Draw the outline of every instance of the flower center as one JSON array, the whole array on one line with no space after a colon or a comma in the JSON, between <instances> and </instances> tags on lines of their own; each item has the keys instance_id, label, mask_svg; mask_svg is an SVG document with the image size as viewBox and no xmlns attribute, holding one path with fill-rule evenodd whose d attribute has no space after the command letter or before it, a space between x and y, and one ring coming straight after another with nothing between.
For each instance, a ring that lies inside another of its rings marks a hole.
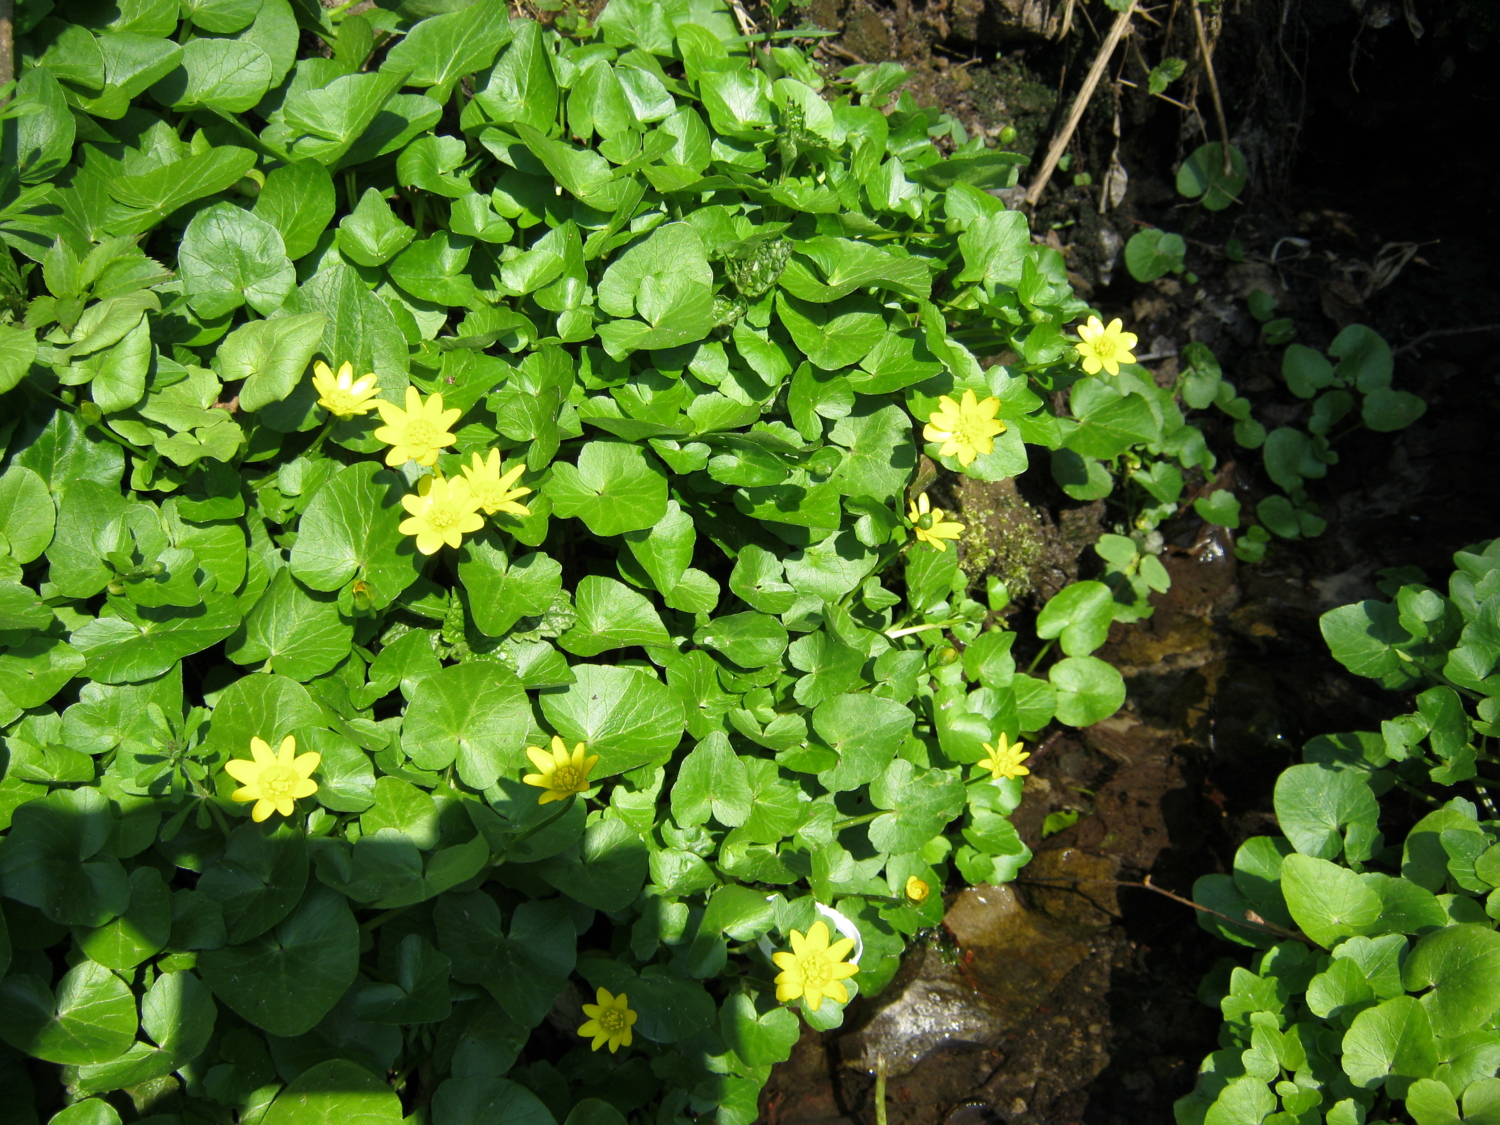
<instances>
[{"instance_id":1,"label":"flower center","mask_svg":"<svg viewBox=\"0 0 1500 1125\"><path fill-rule=\"evenodd\" d=\"M974 448L979 448L986 439L983 420L972 418L960 418L955 428L956 433L961 442Z\"/></svg>"},{"instance_id":2,"label":"flower center","mask_svg":"<svg viewBox=\"0 0 1500 1125\"><path fill-rule=\"evenodd\" d=\"M577 791L582 789L580 773L576 768L570 765L556 767L553 773L551 788L558 791Z\"/></svg>"},{"instance_id":3,"label":"flower center","mask_svg":"<svg viewBox=\"0 0 1500 1125\"><path fill-rule=\"evenodd\" d=\"M460 519L459 513L452 506L444 504L435 504L428 511L426 520L430 527L435 530L442 531L458 523Z\"/></svg>"},{"instance_id":4,"label":"flower center","mask_svg":"<svg viewBox=\"0 0 1500 1125\"><path fill-rule=\"evenodd\" d=\"M419 420L409 423L406 429L406 444L413 447L429 447L435 444L435 439L440 431L431 423L425 420Z\"/></svg>"},{"instance_id":5,"label":"flower center","mask_svg":"<svg viewBox=\"0 0 1500 1125\"><path fill-rule=\"evenodd\" d=\"M921 514L916 523L917 527L922 530L931 530L935 517L933 512Z\"/></svg>"},{"instance_id":6,"label":"flower center","mask_svg":"<svg viewBox=\"0 0 1500 1125\"><path fill-rule=\"evenodd\" d=\"M615 1033L626 1030L626 1014L621 1008L607 1007L602 1010L597 1018L599 1024L606 1032Z\"/></svg>"},{"instance_id":7,"label":"flower center","mask_svg":"<svg viewBox=\"0 0 1500 1125\"><path fill-rule=\"evenodd\" d=\"M1110 335L1101 335L1091 342L1091 347L1096 357L1103 359L1108 359L1116 353L1116 340Z\"/></svg>"},{"instance_id":8,"label":"flower center","mask_svg":"<svg viewBox=\"0 0 1500 1125\"><path fill-rule=\"evenodd\" d=\"M832 981L828 957L820 953L806 955L802 960L800 966L805 988L814 989L821 989Z\"/></svg>"},{"instance_id":9,"label":"flower center","mask_svg":"<svg viewBox=\"0 0 1500 1125\"><path fill-rule=\"evenodd\" d=\"M296 771L289 766L281 765L273 765L262 769L260 776L260 788L265 797L274 801L289 799L293 796L299 776Z\"/></svg>"}]
</instances>

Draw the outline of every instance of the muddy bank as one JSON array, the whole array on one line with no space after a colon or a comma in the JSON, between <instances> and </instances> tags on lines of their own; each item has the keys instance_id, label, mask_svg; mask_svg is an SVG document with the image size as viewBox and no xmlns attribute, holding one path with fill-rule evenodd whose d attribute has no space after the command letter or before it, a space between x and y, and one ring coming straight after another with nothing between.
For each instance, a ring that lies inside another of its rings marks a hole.
<instances>
[{"instance_id":1,"label":"muddy bank","mask_svg":"<svg viewBox=\"0 0 1500 1125\"><path fill-rule=\"evenodd\" d=\"M1481 61L1494 32L1459 1L1406 6L1426 22L1421 37L1373 2L1357 20L1346 4L1242 2L1214 28L1231 127L1253 162L1245 205L1214 213L1182 205L1171 184L1177 160L1203 137L1195 125L1123 88L1095 99L1073 148L1074 169L1093 173L1092 186L1059 175L1036 215L1035 229L1066 254L1076 283L1106 314L1125 318L1163 378L1189 341L1207 342L1266 425L1295 423L1303 407L1280 379L1281 348L1268 346L1245 304L1250 291L1268 291L1302 343L1320 347L1351 322L1370 324L1397 349L1396 384L1425 398L1428 414L1399 435L1353 432L1338 443L1339 463L1309 488L1329 526L1317 540L1278 544L1263 564L1237 565L1229 542L1190 515L1164 527L1173 584L1149 621L1114 628L1105 657L1125 671L1130 698L1117 718L1038 750L1016 825L1037 856L1014 886L953 894L947 927L913 949L892 988L852 1010L843 1030L805 1035L767 1089L761 1117L774 1125L874 1120L872 1068L885 1058L892 1125L1164 1122L1217 1037L1219 1014L1197 1002L1198 983L1221 958L1245 956L1199 929L1189 908L1139 883L1187 895L1199 874L1224 870L1244 837L1273 830L1273 781L1314 735L1376 726L1392 704L1329 659L1316 622L1325 609L1376 593L1382 568L1414 566L1445 582L1454 550L1500 533L1500 467L1491 451L1500 413L1500 334L1469 330L1499 323L1500 193L1468 128L1500 95L1500 75ZM1045 39L1047 10L1019 3L855 3L829 8L843 33L831 58L899 59L914 70L918 96L943 105L975 133L1016 126L1022 151L1044 147L1098 38ZM1050 485L1043 465L1012 486L949 498L977 527L969 570L1027 579L1033 600L1091 567L1089 544L1117 518L1104 506L1071 504ZM1187 275L1140 284L1119 265L1118 247L1145 223L1188 237ZM1226 419L1198 418L1222 458L1216 486L1232 488L1249 507L1269 492L1256 452L1237 453ZM1113 158L1131 173L1125 197L1100 214L1098 179ZM1137 39L1145 54L1174 42L1161 27ZM1244 249L1242 262L1225 253L1232 238Z\"/></svg>"}]
</instances>

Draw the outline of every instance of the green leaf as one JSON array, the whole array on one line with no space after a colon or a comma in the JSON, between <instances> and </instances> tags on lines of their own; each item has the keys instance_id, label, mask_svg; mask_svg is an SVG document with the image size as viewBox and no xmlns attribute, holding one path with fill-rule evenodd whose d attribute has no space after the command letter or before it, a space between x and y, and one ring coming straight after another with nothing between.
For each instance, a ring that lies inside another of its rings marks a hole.
<instances>
[{"instance_id":1,"label":"green leaf","mask_svg":"<svg viewBox=\"0 0 1500 1125\"><path fill-rule=\"evenodd\" d=\"M1344 850L1343 832L1347 830L1351 840L1351 852L1359 853L1358 841L1373 837L1379 807L1364 772L1345 769L1332 770L1311 763L1294 765L1283 771L1276 781L1275 802L1278 824L1298 852L1321 859L1336 860ZM1351 858L1364 859L1367 855L1353 854Z\"/></svg>"},{"instance_id":2,"label":"green leaf","mask_svg":"<svg viewBox=\"0 0 1500 1125\"><path fill-rule=\"evenodd\" d=\"M179 111L198 109L216 110L230 114L241 114L255 107L274 83L274 65L269 55L253 42L214 38L196 38L184 43L178 66L154 86L153 95L160 101Z\"/></svg>"},{"instance_id":3,"label":"green leaf","mask_svg":"<svg viewBox=\"0 0 1500 1125\"><path fill-rule=\"evenodd\" d=\"M1365 325L1353 324L1343 329L1328 347L1328 353L1340 361L1334 371L1334 379L1340 386L1353 386L1366 393L1388 388L1393 375L1394 363L1389 344L1377 333Z\"/></svg>"},{"instance_id":4,"label":"green leaf","mask_svg":"<svg viewBox=\"0 0 1500 1125\"><path fill-rule=\"evenodd\" d=\"M305 838L286 824L272 829L244 822L231 833L222 855L203 872L196 889L220 906L228 942L238 944L256 938L284 919L300 901L307 880L308 862Z\"/></svg>"},{"instance_id":5,"label":"green leaf","mask_svg":"<svg viewBox=\"0 0 1500 1125\"><path fill-rule=\"evenodd\" d=\"M1229 148L1229 171L1225 173L1224 150L1221 142L1209 142L1197 148L1181 166L1175 183L1179 194L1191 199L1200 199L1207 210L1221 210L1236 202L1246 182L1248 173L1244 158L1239 149L1231 144Z\"/></svg>"},{"instance_id":6,"label":"green leaf","mask_svg":"<svg viewBox=\"0 0 1500 1125\"><path fill-rule=\"evenodd\" d=\"M1030 245L1030 231L1024 215L1017 211L1003 211L975 219L959 237L958 242L966 266L956 281L1006 286L1012 288L1019 286L1022 276L1021 264Z\"/></svg>"},{"instance_id":7,"label":"green leaf","mask_svg":"<svg viewBox=\"0 0 1500 1125\"><path fill-rule=\"evenodd\" d=\"M87 658L86 673L94 679L109 683L138 682L159 676L179 660L203 650L228 637L240 623L240 614L234 598L211 590L205 593L201 604L189 608L136 606L119 599L108 607L115 616L102 615L72 633L72 642Z\"/></svg>"},{"instance_id":8,"label":"green leaf","mask_svg":"<svg viewBox=\"0 0 1500 1125\"><path fill-rule=\"evenodd\" d=\"M625 542L631 553L646 571L658 591L667 595L674 590L691 565L696 535L692 518L683 511L676 500L668 500L666 513L650 528L625 533Z\"/></svg>"},{"instance_id":9,"label":"green leaf","mask_svg":"<svg viewBox=\"0 0 1500 1125\"><path fill-rule=\"evenodd\" d=\"M493 898L479 891L444 895L432 910L439 946L452 962L454 979L483 986L517 1022L527 1029L539 1025L565 988L576 961L576 937L571 918L562 900L526 901L515 908L507 934L502 928L500 911Z\"/></svg>"},{"instance_id":10,"label":"green leaf","mask_svg":"<svg viewBox=\"0 0 1500 1125\"><path fill-rule=\"evenodd\" d=\"M470 1075L448 1079L438 1087L432 1103L432 1125L555 1125L555 1119L542 1101L527 1088L507 1079L485 1075Z\"/></svg>"},{"instance_id":11,"label":"green leaf","mask_svg":"<svg viewBox=\"0 0 1500 1125\"><path fill-rule=\"evenodd\" d=\"M1382 907L1380 895L1356 873L1327 861L1300 854L1286 856L1282 868L1282 888L1291 916L1307 936L1326 948L1332 948L1341 937L1371 932L1380 916Z\"/></svg>"},{"instance_id":12,"label":"green leaf","mask_svg":"<svg viewBox=\"0 0 1500 1125\"><path fill-rule=\"evenodd\" d=\"M95 1098L91 1098L74 1104L52 1116L47 1125L120 1125L121 1120L117 1111L108 1102Z\"/></svg>"},{"instance_id":13,"label":"green leaf","mask_svg":"<svg viewBox=\"0 0 1500 1125\"><path fill-rule=\"evenodd\" d=\"M702 340L715 325L712 288L713 277L699 233L687 223L670 223L657 228L647 238L616 257L598 282L597 299L599 308L613 317L641 319L610 322L599 326L600 339L611 356L618 357L640 348L663 349Z\"/></svg>"},{"instance_id":14,"label":"green leaf","mask_svg":"<svg viewBox=\"0 0 1500 1125\"><path fill-rule=\"evenodd\" d=\"M331 168L355 145L403 84L407 72L401 69L382 67L379 71L350 74L340 77L320 89L305 90L289 95L282 107L285 128L297 158L309 157Z\"/></svg>"},{"instance_id":15,"label":"green leaf","mask_svg":"<svg viewBox=\"0 0 1500 1125\"><path fill-rule=\"evenodd\" d=\"M35 332L15 324L0 325L0 394L11 390L25 377L37 355Z\"/></svg>"},{"instance_id":16,"label":"green leaf","mask_svg":"<svg viewBox=\"0 0 1500 1125\"><path fill-rule=\"evenodd\" d=\"M189 303L200 316L210 319L220 317L247 303L264 317L280 307L295 287L296 277L278 229L230 203L220 203L199 212L185 229L179 249L179 271Z\"/></svg>"},{"instance_id":17,"label":"green leaf","mask_svg":"<svg viewBox=\"0 0 1500 1125\"><path fill-rule=\"evenodd\" d=\"M1300 398L1312 398L1320 390L1332 384L1334 377L1334 368L1323 355L1314 349L1295 343L1288 346L1283 356L1282 372L1289 389Z\"/></svg>"},{"instance_id":18,"label":"green leaf","mask_svg":"<svg viewBox=\"0 0 1500 1125\"><path fill-rule=\"evenodd\" d=\"M78 96L79 103L90 114L110 120L120 120L130 108L130 101L177 67L182 53L182 48L161 36L169 31L159 34L123 28L95 39L102 57L105 76L104 90L97 96ZM175 17L163 11L164 23ZM175 205L159 213L163 215L174 209Z\"/></svg>"},{"instance_id":19,"label":"green leaf","mask_svg":"<svg viewBox=\"0 0 1500 1125\"><path fill-rule=\"evenodd\" d=\"M916 851L941 832L963 809L966 795L962 782L944 769L922 770L903 759L895 759L870 786L870 799L875 806L889 811L873 820L868 830L871 843L880 852L898 854Z\"/></svg>"},{"instance_id":20,"label":"green leaf","mask_svg":"<svg viewBox=\"0 0 1500 1125\"><path fill-rule=\"evenodd\" d=\"M1436 1040L1426 1011L1414 997L1400 996L1357 1014L1343 1040L1342 1068L1357 1088L1378 1089L1388 1076L1415 1078L1429 1077L1437 1070L1438 1062Z\"/></svg>"},{"instance_id":21,"label":"green leaf","mask_svg":"<svg viewBox=\"0 0 1500 1125\"><path fill-rule=\"evenodd\" d=\"M323 724L322 713L304 686L285 676L272 674L253 674L236 679L218 697L204 745L225 756L249 757L251 739L258 737L277 748L285 735Z\"/></svg>"},{"instance_id":22,"label":"green leaf","mask_svg":"<svg viewBox=\"0 0 1500 1125\"><path fill-rule=\"evenodd\" d=\"M680 698L650 672L639 667L574 664L575 682L562 688L542 690L539 699L545 719L570 746L581 740L587 743L589 753L601 756L590 778L595 782L651 762L664 761L679 742L687 720Z\"/></svg>"},{"instance_id":23,"label":"green leaf","mask_svg":"<svg viewBox=\"0 0 1500 1125\"><path fill-rule=\"evenodd\" d=\"M127 222L114 224L113 233L141 233L150 229L171 213L191 202L227 189L239 181L256 163L256 155L248 149L220 146L198 155L191 155L150 172L115 177L108 182L109 195L120 202L138 210Z\"/></svg>"},{"instance_id":24,"label":"green leaf","mask_svg":"<svg viewBox=\"0 0 1500 1125\"><path fill-rule=\"evenodd\" d=\"M409 32L387 55L387 64L399 69L410 69L405 85L417 87L436 87L435 99L444 103L454 83L463 76L478 73L490 65L498 52L512 37L507 7L498 0L480 0L464 8L431 16L416 23Z\"/></svg>"},{"instance_id":25,"label":"green leaf","mask_svg":"<svg viewBox=\"0 0 1500 1125\"><path fill-rule=\"evenodd\" d=\"M369 1023L396 1024L436 1023L447 1020L452 1010L449 988L451 962L419 934L408 934L402 939L397 952L391 982L370 984L360 988L356 1003L359 1020Z\"/></svg>"},{"instance_id":26,"label":"green leaf","mask_svg":"<svg viewBox=\"0 0 1500 1125\"><path fill-rule=\"evenodd\" d=\"M1426 402L1415 394L1382 386L1368 393L1361 404L1361 418L1367 427L1377 432L1393 432L1406 428L1423 416L1428 408Z\"/></svg>"},{"instance_id":27,"label":"green leaf","mask_svg":"<svg viewBox=\"0 0 1500 1125\"><path fill-rule=\"evenodd\" d=\"M914 719L909 709L895 701L867 694L844 694L817 705L812 715L812 726L819 739L840 757L837 765L818 774L818 781L831 792L848 791L869 783L883 772L913 727Z\"/></svg>"},{"instance_id":28,"label":"green leaf","mask_svg":"<svg viewBox=\"0 0 1500 1125\"><path fill-rule=\"evenodd\" d=\"M241 410L255 411L286 398L300 382L318 347L328 319L322 312L316 312L252 321L240 326L220 343L217 352L220 376L225 382L244 381L238 393Z\"/></svg>"},{"instance_id":29,"label":"green leaf","mask_svg":"<svg viewBox=\"0 0 1500 1125\"><path fill-rule=\"evenodd\" d=\"M251 23L262 6L259 0L184 0L181 6L181 15L202 30L216 34L226 34L240 31Z\"/></svg>"},{"instance_id":30,"label":"green leaf","mask_svg":"<svg viewBox=\"0 0 1500 1125\"><path fill-rule=\"evenodd\" d=\"M354 627L340 615L335 597L308 593L287 569L280 570L247 614L239 632L228 640L225 654L239 665L262 664L264 672L273 670L304 682L332 670L349 652Z\"/></svg>"},{"instance_id":31,"label":"green leaf","mask_svg":"<svg viewBox=\"0 0 1500 1125\"><path fill-rule=\"evenodd\" d=\"M282 165L269 172L255 202L254 215L277 229L283 240L287 256L293 260L300 259L314 250L335 212L336 198L332 178L322 165L307 159Z\"/></svg>"},{"instance_id":32,"label":"green leaf","mask_svg":"<svg viewBox=\"0 0 1500 1125\"><path fill-rule=\"evenodd\" d=\"M1114 604L1112 591L1101 582L1085 581L1071 584L1049 599L1037 617L1037 635L1043 639L1060 638L1062 650L1070 656L1086 656L1103 644L1114 619Z\"/></svg>"},{"instance_id":33,"label":"green leaf","mask_svg":"<svg viewBox=\"0 0 1500 1125\"><path fill-rule=\"evenodd\" d=\"M166 946L171 930L171 911L170 892L159 871L155 867L141 866L130 873L131 898L124 913L101 927L82 931L75 929L75 937L86 956L108 968L128 971Z\"/></svg>"},{"instance_id":34,"label":"green leaf","mask_svg":"<svg viewBox=\"0 0 1500 1125\"><path fill-rule=\"evenodd\" d=\"M401 1102L395 1091L384 1081L359 1064L345 1059L332 1059L318 1063L296 1076L279 1094L260 1120L262 1125L400 1125L403 1119Z\"/></svg>"},{"instance_id":35,"label":"green leaf","mask_svg":"<svg viewBox=\"0 0 1500 1125\"><path fill-rule=\"evenodd\" d=\"M57 511L45 482L32 470L14 461L0 476L0 530L9 546L10 558L23 565L39 558L52 542Z\"/></svg>"},{"instance_id":36,"label":"green leaf","mask_svg":"<svg viewBox=\"0 0 1500 1125\"><path fill-rule=\"evenodd\" d=\"M1072 389L1070 401L1072 412L1080 425L1065 438L1067 447L1087 457L1109 460L1123 453L1132 446L1158 440L1160 436L1160 425L1145 398L1137 393L1124 391L1098 378L1080 380Z\"/></svg>"},{"instance_id":37,"label":"green leaf","mask_svg":"<svg viewBox=\"0 0 1500 1125\"><path fill-rule=\"evenodd\" d=\"M545 553L535 552L510 559L500 544L498 532L487 530L465 540L460 556L459 573L475 625L488 636L503 637L521 618L541 616L549 610L561 586L561 566Z\"/></svg>"},{"instance_id":38,"label":"green leaf","mask_svg":"<svg viewBox=\"0 0 1500 1125\"><path fill-rule=\"evenodd\" d=\"M1120 673L1112 666L1093 656L1068 656L1049 668L1048 678L1056 693L1056 715L1060 722L1076 727L1089 726L1113 715L1123 705L1125 698L1125 685ZM1037 729L1029 726L1023 721L1022 729Z\"/></svg>"},{"instance_id":39,"label":"green leaf","mask_svg":"<svg viewBox=\"0 0 1500 1125\"><path fill-rule=\"evenodd\" d=\"M544 879L573 899L609 913L621 912L637 898L647 877L649 847L640 834L622 819L608 815L587 826L583 838L576 847L537 864L534 869Z\"/></svg>"},{"instance_id":40,"label":"green leaf","mask_svg":"<svg viewBox=\"0 0 1500 1125\"><path fill-rule=\"evenodd\" d=\"M1229 490L1217 489L1208 496L1194 501L1194 510L1206 522L1232 529L1239 528L1241 503Z\"/></svg>"},{"instance_id":41,"label":"green leaf","mask_svg":"<svg viewBox=\"0 0 1500 1125\"><path fill-rule=\"evenodd\" d=\"M722 731L716 731L703 740L682 760L670 797L673 818L680 826L691 827L705 823L711 816L725 827L737 827L744 824L753 810L746 766L734 752Z\"/></svg>"},{"instance_id":42,"label":"green leaf","mask_svg":"<svg viewBox=\"0 0 1500 1125\"><path fill-rule=\"evenodd\" d=\"M667 512L666 475L655 458L639 445L615 441L597 440L587 443L580 452L576 467L563 462L554 466L553 477L545 492L552 498L554 515L579 517L595 535L606 536L653 527Z\"/></svg>"},{"instance_id":43,"label":"green leaf","mask_svg":"<svg viewBox=\"0 0 1500 1125\"><path fill-rule=\"evenodd\" d=\"M558 86L550 60L550 50L544 39L541 27L527 19L511 24L512 40L491 69L483 86L475 91L474 99L491 121L525 123L539 130L548 130L557 118L559 99Z\"/></svg>"},{"instance_id":44,"label":"green leaf","mask_svg":"<svg viewBox=\"0 0 1500 1125\"><path fill-rule=\"evenodd\" d=\"M789 1008L779 1005L762 1014L757 1012L753 997L740 992L727 1000L720 1012L720 1029L725 1041L746 1064L752 1066L767 1066L788 1060L800 1032L797 1018Z\"/></svg>"},{"instance_id":45,"label":"green leaf","mask_svg":"<svg viewBox=\"0 0 1500 1125\"><path fill-rule=\"evenodd\" d=\"M578 619L575 626L559 638L558 643L563 649L575 655L589 657L610 650L635 646L664 647L671 641L658 613L647 598L614 579L590 574L579 581L575 598Z\"/></svg>"},{"instance_id":46,"label":"green leaf","mask_svg":"<svg viewBox=\"0 0 1500 1125\"><path fill-rule=\"evenodd\" d=\"M882 406L876 401L859 403L851 413L835 422L829 433L829 440L845 448L847 454L829 479L844 496L867 496L884 502L897 496L908 482L916 466L917 450L913 442L910 418L900 406L888 403Z\"/></svg>"},{"instance_id":47,"label":"green leaf","mask_svg":"<svg viewBox=\"0 0 1500 1125\"><path fill-rule=\"evenodd\" d=\"M413 242L390 262L387 268L391 279L400 287L418 299L440 305L452 305L475 308L482 304L478 291L465 268L469 261L473 240L463 235L450 235L441 229L429 237Z\"/></svg>"},{"instance_id":48,"label":"green leaf","mask_svg":"<svg viewBox=\"0 0 1500 1125\"><path fill-rule=\"evenodd\" d=\"M1412 638L1400 624L1398 608L1390 603L1367 600L1359 603L1343 606L1323 614L1319 621L1320 629L1333 657L1356 675L1377 679L1401 669L1403 662L1395 646L1408 642Z\"/></svg>"},{"instance_id":49,"label":"green leaf","mask_svg":"<svg viewBox=\"0 0 1500 1125\"><path fill-rule=\"evenodd\" d=\"M116 857L102 853L115 823L109 800L93 787L74 790L59 790L14 809L8 834L0 844L0 894L40 910L47 918L64 925L99 927L125 912L131 900L131 884Z\"/></svg>"},{"instance_id":50,"label":"green leaf","mask_svg":"<svg viewBox=\"0 0 1500 1125\"><path fill-rule=\"evenodd\" d=\"M105 1062L125 1052L134 1040L137 1023L136 1003L127 984L105 967L86 959L67 972L59 982L55 995L44 979L26 973L12 976L0 983L0 1038L19 1051L50 1062L77 1065Z\"/></svg>"},{"instance_id":51,"label":"green leaf","mask_svg":"<svg viewBox=\"0 0 1500 1125\"><path fill-rule=\"evenodd\" d=\"M373 607L384 608L416 579L420 560L410 540L396 527L403 517L399 498L407 491L400 475L383 469L377 461L365 460L339 470L314 495L301 519L298 538L290 554L291 573L313 590L334 591L356 578L367 584Z\"/></svg>"},{"instance_id":52,"label":"green leaf","mask_svg":"<svg viewBox=\"0 0 1500 1125\"><path fill-rule=\"evenodd\" d=\"M76 129L63 89L51 69L40 66L25 71L15 86L13 106L35 110L11 119L5 128L3 141L0 145L0 157L15 170L22 183L40 183L56 175L67 165L72 153Z\"/></svg>"},{"instance_id":53,"label":"green leaf","mask_svg":"<svg viewBox=\"0 0 1500 1125\"><path fill-rule=\"evenodd\" d=\"M476 790L490 787L502 772L515 771L526 765L522 751L530 713L526 695L514 672L495 662L477 661L445 668L437 674L423 679L417 686L403 724L402 747L418 769L441 770L456 762L459 778Z\"/></svg>"},{"instance_id":54,"label":"green leaf","mask_svg":"<svg viewBox=\"0 0 1500 1125\"><path fill-rule=\"evenodd\" d=\"M1419 999L1431 1021L1433 1033L1445 1037L1461 1036L1482 1026L1500 1005L1500 935L1487 925L1463 924L1448 927L1426 935L1416 943L1402 968L1403 983L1408 991L1419 991L1431 987Z\"/></svg>"},{"instance_id":55,"label":"green leaf","mask_svg":"<svg viewBox=\"0 0 1500 1125\"><path fill-rule=\"evenodd\" d=\"M247 1021L277 1036L297 1036L309 1031L335 1006L356 977L359 952L358 927L344 897L328 889L314 888L279 926L250 943L201 952L198 970L217 997Z\"/></svg>"},{"instance_id":56,"label":"green leaf","mask_svg":"<svg viewBox=\"0 0 1500 1125\"><path fill-rule=\"evenodd\" d=\"M338 228L338 245L341 253L355 263L367 267L376 267L384 264L407 247L415 236L415 231L397 218L377 189L367 188L354 210L342 219Z\"/></svg>"},{"instance_id":57,"label":"green leaf","mask_svg":"<svg viewBox=\"0 0 1500 1125\"><path fill-rule=\"evenodd\" d=\"M717 650L730 660L744 668L760 668L777 662L786 649L789 639L786 629L774 618L764 613L746 612L718 618L698 629L694 635L695 643Z\"/></svg>"},{"instance_id":58,"label":"green leaf","mask_svg":"<svg viewBox=\"0 0 1500 1125\"><path fill-rule=\"evenodd\" d=\"M1187 246L1181 235L1148 227L1136 233L1128 241L1125 248L1125 265L1130 273L1137 281L1148 282L1154 281L1168 274L1183 271Z\"/></svg>"},{"instance_id":59,"label":"green leaf","mask_svg":"<svg viewBox=\"0 0 1500 1125\"><path fill-rule=\"evenodd\" d=\"M826 304L815 304L781 293L776 300L777 315L797 346L814 366L831 372L861 362L886 333L886 325L879 306L873 299L863 295L851 295Z\"/></svg>"}]
</instances>

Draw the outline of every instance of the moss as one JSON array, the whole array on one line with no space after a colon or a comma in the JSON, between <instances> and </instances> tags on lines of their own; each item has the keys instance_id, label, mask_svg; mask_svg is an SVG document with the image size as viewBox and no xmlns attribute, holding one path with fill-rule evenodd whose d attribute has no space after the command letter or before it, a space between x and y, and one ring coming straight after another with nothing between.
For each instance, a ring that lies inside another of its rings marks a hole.
<instances>
[{"instance_id":1,"label":"moss","mask_svg":"<svg viewBox=\"0 0 1500 1125\"><path fill-rule=\"evenodd\" d=\"M1013 126L1018 132L1017 141L1004 147L1012 151L1031 155L1038 149L1048 130L1049 123L1057 107L1056 89L1036 81L1022 60L1002 55L992 66L972 69L973 77L972 97L985 124L994 127Z\"/></svg>"},{"instance_id":2,"label":"moss","mask_svg":"<svg viewBox=\"0 0 1500 1125\"><path fill-rule=\"evenodd\" d=\"M1022 598L1036 587L1038 567L1046 560L1048 540L1045 528L1036 512L1018 495L1012 480L987 484L965 479L958 489L958 516L967 527L961 540L961 565L971 585L978 585L988 575L995 575L1005 582L1013 598Z\"/></svg>"}]
</instances>

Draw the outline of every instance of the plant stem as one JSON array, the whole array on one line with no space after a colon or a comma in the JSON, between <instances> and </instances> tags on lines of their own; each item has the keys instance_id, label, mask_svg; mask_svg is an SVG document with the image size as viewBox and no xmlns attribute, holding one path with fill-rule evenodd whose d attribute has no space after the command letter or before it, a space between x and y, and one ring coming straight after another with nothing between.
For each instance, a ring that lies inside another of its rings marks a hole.
<instances>
[{"instance_id":1,"label":"plant stem","mask_svg":"<svg viewBox=\"0 0 1500 1125\"><path fill-rule=\"evenodd\" d=\"M1033 659L1026 670L1029 675L1041 662L1050 651L1055 643L1055 639L1048 641Z\"/></svg>"},{"instance_id":2,"label":"plant stem","mask_svg":"<svg viewBox=\"0 0 1500 1125\"><path fill-rule=\"evenodd\" d=\"M960 617L941 622L924 624L902 628L894 628L886 631L885 635L889 638L893 639L926 631L945 629L962 622L966 619Z\"/></svg>"},{"instance_id":3,"label":"plant stem","mask_svg":"<svg viewBox=\"0 0 1500 1125\"><path fill-rule=\"evenodd\" d=\"M855 826L869 822L881 815L887 810L877 810L872 812L858 816L848 818L835 822L833 831L838 832L846 828Z\"/></svg>"},{"instance_id":4,"label":"plant stem","mask_svg":"<svg viewBox=\"0 0 1500 1125\"><path fill-rule=\"evenodd\" d=\"M875 1112L877 1125L887 1125L886 1093L887 1065L883 1053L877 1053L877 1060L875 1090Z\"/></svg>"}]
</instances>

